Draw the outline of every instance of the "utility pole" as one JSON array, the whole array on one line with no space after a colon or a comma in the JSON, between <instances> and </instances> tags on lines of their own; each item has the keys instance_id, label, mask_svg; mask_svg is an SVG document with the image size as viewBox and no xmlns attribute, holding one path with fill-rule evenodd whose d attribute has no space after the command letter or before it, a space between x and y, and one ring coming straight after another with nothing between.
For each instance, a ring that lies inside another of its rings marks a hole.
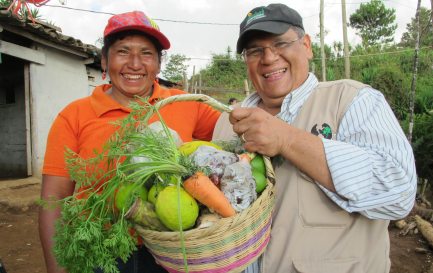
<instances>
[{"instance_id":1,"label":"utility pole","mask_svg":"<svg viewBox=\"0 0 433 273\"><path fill-rule=\"evenodd\" d=\"M344 62L345 72L345 78L350 79L350 66L349 51L349 47L347 35L347 28L346 9L346 2L345 0L341 0L342 6L342 20L343 28L344 56L345 64Z\"/></svg>"},{"instance_id":2,"label":"utility pole","mask_svg":"<svg viewBox=\"0 0 433 273\"><path fill-rule=\"evenodd\" d=\"M320 0L320 38L321 50L321 54L322 74L322 81L326 82L326 59L325 52L324 33L324 0Z\"/></svg>"},{"instance_id":3,"label":"utility pole","mask_svg":"<svg viewBox=\"0 0 433 273\"><path fill-rule=\"evenodd\" d=\"M420 38L420 12L421 0L418 0L417 8L415 17L416 23L416 31L415 50L413 68L413 76L411 85L410 100L410 107L409 126L408 139L409 143L411 143L414 123L414 106L415 94L417 77L418 63L419 48Z\"/></svg>"}]
</instances>

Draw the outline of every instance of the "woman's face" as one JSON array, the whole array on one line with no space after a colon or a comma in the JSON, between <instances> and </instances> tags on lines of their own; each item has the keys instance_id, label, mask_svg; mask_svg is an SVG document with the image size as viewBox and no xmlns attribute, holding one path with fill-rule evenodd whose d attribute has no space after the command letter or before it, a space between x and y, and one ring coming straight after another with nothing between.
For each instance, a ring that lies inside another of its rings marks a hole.
<instances>
[{"instance_id":1,"label":"woman's face","mask_svg":"<svg viewBox=\"0 0 433 273\"><path fill-rule=\"evenodd\" d=\"M153 83L157 75L160 71L160 62L157 50L154 44L147 38L141 35L131 35L116 41L108 48L107 56L102 56L102 66L107 72L110 78L112 85L112 95L118 98L130 100L136 96L145 97L151 95Z\"/></svg>"}]
</instances>

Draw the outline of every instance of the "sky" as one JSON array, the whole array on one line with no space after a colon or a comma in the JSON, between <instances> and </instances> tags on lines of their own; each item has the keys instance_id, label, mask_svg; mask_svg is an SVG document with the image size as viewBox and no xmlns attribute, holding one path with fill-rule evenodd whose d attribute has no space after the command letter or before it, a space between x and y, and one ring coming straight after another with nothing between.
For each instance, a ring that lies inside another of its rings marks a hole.
<instances>
[{"instance_id":1,"label":"sky","mask_svg":"<svg viewBox=\"0 0 433 273\"><path fill-rule=\"evenodd\" d=\"M277 1L260 0L148 0L144 1L134 0L104 0L100 1L82 0L51 0L46 5L39 8L42 18L53 23L62 29L62 33L80 40L85 43L100 46L96 41L101 37L107 21L111 15L136 10L140 10L156 21L163 33L167 36L171 43L171 47L166 53L167 57L173 54L182 54L190 58L188 72L191 76L193 69L197 71L207 66L210 62L212 54L225 54L229 46L233 52L235 50L239 29L239 24L250 10L258 6L268 5ZM319 43L319 22L320 0L280 0L279 2L287 5L295 9L301 14L306 32L310 34L314 42ZM324 25L327 32L324 43L331 44L335 41L343 41L342 22L341 0L324 0ZM384 0L386 7L395 9L398 27L395 34L395 41L399 43L402 33L406 32L406 26L415 15L417 0ZM369 2L369 0L346 0L346 8L347 20L349 20L350 14L354 13L361 3ZM348 28L348 39L350 44L357 44L361 41L354 29ZM430 0L422 0L421 5L430 9ZM72 9L82 9L96 12L77 11ZM64 6L59 2L65 2Z\"/></svg>"}]
</instances>

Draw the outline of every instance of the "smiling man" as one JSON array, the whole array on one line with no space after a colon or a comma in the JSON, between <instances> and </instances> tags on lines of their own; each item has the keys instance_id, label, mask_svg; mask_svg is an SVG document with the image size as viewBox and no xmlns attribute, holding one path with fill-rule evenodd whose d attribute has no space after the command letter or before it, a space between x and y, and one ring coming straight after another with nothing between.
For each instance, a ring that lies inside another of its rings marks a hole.
<instances>
[{"instance_id":1,"label":"smiling man","mask_svg":"<svg viewBox=\"0 0 433 273\"><path fill-rule=\"evenodd\" d=\"M242 54L247 66L248 74L257 92L252 94L242 102L242 107L236 108L230 113L229 119L221 117L214 132L214 139L225 139L233 137L233 132L241 136L246 150L281 159L274 167L276 174L276 197L270 242L265 252L256 264L249 267L245 272L270 272L274 273L301 272L390 272L388 223L390 219L397 219L407 216L413 205L416 192L416 175L412 149L384 97L380 92L367 85L351 80L319 83L315 75L309 72L309 61L313 57L310 36L305 33L301 17L298 12L282 4L272 4L251 10L241 24L237 47L237 52Z\"/></svg>"}]
</instances>

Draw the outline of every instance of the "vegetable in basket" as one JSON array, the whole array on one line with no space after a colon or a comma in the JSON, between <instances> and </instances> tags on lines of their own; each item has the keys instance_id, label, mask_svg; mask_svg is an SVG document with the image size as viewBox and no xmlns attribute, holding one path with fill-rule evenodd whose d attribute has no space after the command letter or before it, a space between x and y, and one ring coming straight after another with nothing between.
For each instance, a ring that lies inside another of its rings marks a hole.
<instances>
[{"instance_id":1,"label":"vegetable in basket","mask_svg":"<svg viewBox=\"0 0 433 273\"><path fill-rule=\"evenodd\" d=\"M209 179L209 177L198 171L182 183L185 190L201 203L205 205L210 209L216 212L224 217L228 217L232 216L236 213L232 206L222 191L216 187L214 183Z\"/></svg>"},{"instance_id":2,"label":"vegetable in basket","mask_svg":"<svg viewBox=\"0 0 433 273\"><path fill-rule=\"evenodd\" d=\"M126 210L131 207L132 203L132 200L139 198L143 201L147 201L148 197L148 191L146 187L134 184L135 183L125 183L120 186L115 194L115 205L117 209L122 210Z\"/></svg>"},{"instance_id":3,"label":"vegetable in basket","mask_svg":"<svg viewBox=\"0 0 433 273\"><path fill-rule=\"evenodd\" d=\"M256 154L254 158L252 159L250 163L252 171L252 174L254 178L256 185L256 191L257 193L261 193L265 188L267 184L266 177L266 169L264 161L263 156L259 154Z\"/></svg>"},{"instance_id":4,"label":"vegetable in basket","mask_svg":"<svg viewBox=\"0 0 433 273\"><path fill-rule=\"evenodd\" d=\"M201 146L210 146L215 148L219 150L222 150L222 148L216 144L211 142L207 141L194 140L194 141L187 142L182 144L179 148L179 151L183 154L187 156L191 155L193 153Z\"/></svg>"},{"instance_id":5,"label":"vegetable in basket","mask_svg":"<svg viewBox=\"0 0 433 273\"><path fill-rule=\"evenodd\" d=\"M155 206L158 217L165 226L171 230L176 231L182 230L186 230L194 226L199 213L199 208L197 203L195 199L183 189L181 187L178 192L177 186L167 186L159 193L156 202ZM178 204L178 194L180 194ZM182 218L180 223L179 218ZM182 227L179 227L181 223Z\"/></svg>"}]
</instances>

